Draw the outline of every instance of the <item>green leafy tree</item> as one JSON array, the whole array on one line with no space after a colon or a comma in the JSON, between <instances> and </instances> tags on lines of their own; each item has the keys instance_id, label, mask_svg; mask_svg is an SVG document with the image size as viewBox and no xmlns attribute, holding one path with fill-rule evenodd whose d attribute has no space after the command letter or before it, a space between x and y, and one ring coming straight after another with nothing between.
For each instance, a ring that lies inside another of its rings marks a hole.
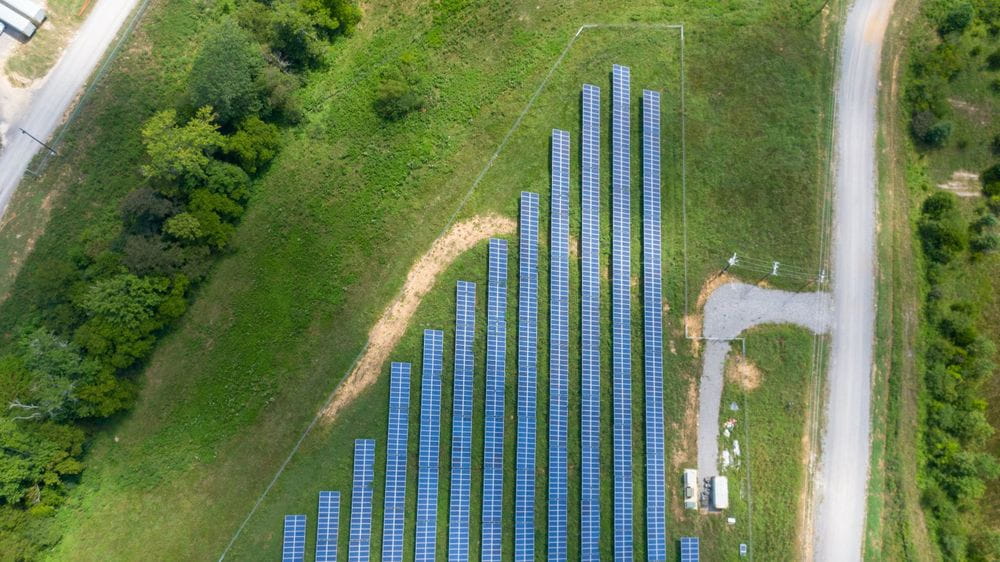
<instances>
[{"instance_id":1,"label":"green leafy tree","mask_svg":"<svg viewBox=\"0 0 1000 562\"><path fill-rule=\"evenodd\" d=\"M325 47L317 32L312 17L301 9L298 3L291 0L278 0L273 6L270 17L270 38L269 43L273 52L284 62L294 68L300 69L314 66L318 64L322 58Z\"/></svg>"},{"instance_id":2,"label":"green leafy tree","mask_svg":"<svg viewBox=\"0 0 1000 562\"><path fill-rule=\"evenodd\" d=\"M208 168L206 177L202 187L210 192L224 195L237 202L244 202L249 198L250 184L250 178L241 168L228 162L215 161Z\"/></svg>"},{"instance_id":3,"label":"green leafy tree","mask_svg":"<svg viewBox=\"0 0 1000 562\"><path fill-rule=\"evenodd\" d=\"M93 283L85 292L78 305L88 319L75 331L74 340L92 356L115 369L127 368L148 354L155 339L152 334L164 324L158 308L167 298L171 282L161 278L140 278L132 274L122 273Z\"/></svg>"},{"instance_id":4,"label":"green leafy tree","mask_svg":"<svg viewBox=\"0 0 1000 562\"><path fill-rule=\"evenodd\" d=\"M196 113L184 126L177 125L177 113L172 109L159 112L145 124L142 130L142 137L150 161L141 168L147 177L166 181L168 186L163 189L168 196L174 192L173 182L192 178L199 179L204 177L208 166L214 160L209 156L223 145L223 137L219 132L211 107L201 107Z\"/></svg>"},{"instance_id":5,"label":"green leafy tree","mask_svg":"<svg viewBox=\"0 0 1000 562\"><path fill-rule=\"evenodd\" d=\"M59 487L64 477L79 474L84 466L79 460L84 438L83 431L74 427L50 422L25 424L8 418L0 417L0 502L11 504L37 503L42 500L42 488L47 487Z\"/></svg>"},{"instance_id":6,"label":"green leafy tree","mask_svg":"<svg viewBox=\"0 0 1000 562\"><path fill-rule=\"evenodd\" d=\"M171 217L164 225L164 232L178 240L185 242L194 242L200 239L204 234L199 221L192 213L184 212Z\"/></svg>"},{"instance_id":7,"label":"green leafy tree","mask_svg":"<svg viewBox=\"0 0 1000 562\"><path fill-rule=\"evenodd\" d=\"M213 30L203 44L193 65L189 78L190 96L195 107L211 106L222 124L234 124L249 115L259 112L263 108L262 94L259 87L258 80L265 64L260 48L250 35L230 19L226 19Z\"/></svg>"},{"instance_id":8,"label":"green leafy tree","mask_svg":"<svg viewBox=\"0 0 1000 562\"><path fill-rule=\"evenodd\" d=\"M242 122L237 131L226 139L225 153L233 158L247 174L255 174L275 157L281 145L280 131L276 125L266 123L256 116L251 116Z\"/></svg>"}]
</instances>

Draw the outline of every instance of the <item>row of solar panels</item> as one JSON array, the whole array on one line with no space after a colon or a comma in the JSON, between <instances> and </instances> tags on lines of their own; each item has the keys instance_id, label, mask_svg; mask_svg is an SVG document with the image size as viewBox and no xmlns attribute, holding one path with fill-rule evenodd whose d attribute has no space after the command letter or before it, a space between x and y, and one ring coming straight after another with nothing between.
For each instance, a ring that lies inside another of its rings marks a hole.
<instances>
[{"instance_id":1,"label":"row of solar panels","mask_svg":"<svg viewBox=\"0 0 1000 562\"><path fill-rule=\"evenodd\" d=\"M616 65L612 72L612 311L615 560L632 560L632 512L630 238L630 68ZM581 426L582 451L581 557L591 561L599 558L600 516L600 338L599 219L600 88L588 84L583 87L582 173ZM569 132L554 129L551 142L550 383L548 550L551 560L567 558L567 476L569 304ZM515 560L533 560L535 555L534 530L536 430L538 194L521 193L518 352L518 416L515 517ZM504 386L506 347L507 242L496 238L489 242L489 266L482 532L482 559L500 561L502 526ZM469 558L469 517L475 284L460 281L457 288L451 491L449 519L449 559L462 560ZM644 309L647 466L647 528L649 560L666 560L661 307L649 306ZM442 332L429 330L425 331L417 521L417 560L433 560L435 549ZM661 303L659 93L643 91L643 252L644 302ZM403 528L409 363L393 363L383 542L383 559L401 561ZM352 506L351 560L366 560L370 549L371 465L358 465L359 452L356 446L355 491L367 505ZM355 534L354 512L360 513Z\"/></svg>"}]
</instances>

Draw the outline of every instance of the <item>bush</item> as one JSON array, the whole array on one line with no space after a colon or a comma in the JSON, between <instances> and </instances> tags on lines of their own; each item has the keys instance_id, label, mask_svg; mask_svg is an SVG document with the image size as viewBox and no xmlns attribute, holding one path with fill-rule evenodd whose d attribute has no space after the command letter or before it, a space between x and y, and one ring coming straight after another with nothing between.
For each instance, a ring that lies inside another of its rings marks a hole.
<instances>
[{"instance_id":1,"label":"bush","mask_svg":"<svg viewBox=\"0 0 1000 562\"><path fill-rule=\"evenodd\" d=\"M925 148L938 148L944 145L950 135L952 128L951 124L945 121L939 120L935 114L929 111L920 111L913 115L911 119L911 133L917 144Z\"/></svg>"},{"instance_id":2,"label":"bush","mask_svg":"<svg viewBox=\"0 0 1000 562\"><path fill-rule=\"evenodd\" d=\"M995 164L983 172L980 176L983 194L987 197L992 197L1000 195L1000 164Z\"/></svg>"},{"instance_id":3,"label":"bush","mask_svg":"<svg viewBox=\"0 0 1000 562\"><path fill-rule=\"evenodd\" d=\"M954 195L943 191L939 191L927 199L923 206L923 213L918 224L918 231L925 254L931 261L942 264L948 263L959 253L965 249L968 239L967 228L963 219L957 208Z\"/></svg>"},{"instance_id":4,"label":"bush","mask_svg":"<svg viewBox=\"0 0 1000 562\"><path fill-rule=\"evenodd\" d=\"M974 13L974 9L971 3L962 1L952 3L938 23L938 33L943 36L954 33L962 33L971 24Z\"/></svg>"},{"instance_id":5,"label":"bush","mask_svg":"<svg viewBox=\"0 0 1000 562\"><path fill-rule=\"evenodd\" d=\"M254 116L245 120L234 134L227 138L224 151L230 158L234 159L247 174L255 174L259 171L276 156L281 144L280 130L275 125L264 123L258 117Z\"/></svg>"},{"instance_id":6,"label":"bush","mask_svg":"<svg viewBox=\"0 0 1000 562\"><path fill-rule=\"evenodd\" d=\"M995 71L1000 70L1000 49L995 50L987 56L986 61L987 66L988 70Z\"/></svg>"},{"instance_id":7,"label":"bush","mask_svg":"<svg viewBox=\"0 0 1000 562\"><path fill-rule=\"evenodd\" d=\"M414 111L422 109L424 105L424 101L405 80L390 78L382 81L377 90L374 105L375 112L383 119L389 121L399 120Z\"/></svg>"}]
</instances>

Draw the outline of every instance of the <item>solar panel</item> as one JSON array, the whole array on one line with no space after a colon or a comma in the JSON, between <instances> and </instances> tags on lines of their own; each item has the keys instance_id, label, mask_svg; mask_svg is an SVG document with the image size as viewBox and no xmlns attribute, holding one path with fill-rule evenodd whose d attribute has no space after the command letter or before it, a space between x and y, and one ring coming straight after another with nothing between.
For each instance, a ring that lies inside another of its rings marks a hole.
<instances>
[{"instance_id":1,"label":"solar panel","mask_svg":"<svg viewBox=\"0 0 1000 562\"><path fill-rule=\"evenodd\" d=\"M700 557L699 550L699 537L680 537L680 562L699 562Z\"/></svg>"},{"instance_id":2,"label":"solar panel","mask_svg":"<svg viewBox=\"0 0 1000 562\"><path fill-rule=\"evenodd\" d=\"M550 297L549 434L548 554L550 560L565 560L567 556L567 443L568 423L569 263L569 132L553 129L551 146Z\"/></svg>"},{"instance_id":3,"label":"solar panel","mask_svg":"<svg viewBox=\"0 0 1000 562\"><path fill-rule=\"evenodd\" d=\"M646 428L646 461L647 559L654 562L665 562L667 556L663 401L662 310L660 155L660 96L658 92L645 90L643 94L642 120L643 150L643 249L644 357Z\"/></svg>"},{"instance_id":4,"label":"solar panel","mask_svg":"<svg viewBox=\"0 0 1000 562\"><path fill-rule=\"evenodd\" d=\"M374 472L374 460L375 442L371 439L357 439L355 441L350 533L349 540L348 558L349 562L367 562L370 558L372 503Z\"/></svg>"},{"instance_id":5,"label":"solar panel","mask_svg":"<svg viewBox=\"0 0 1000 562\"><path fill-rule=\"evenodd\" d=\"M304 560L306 515L285 515L284 520L282 554L282 562L301 562Z\"/></svg>"},{"instance_id":6,"label":"solar panel","mask_svg":"<svg viewBox=\"0 0 1000 562\"><path fill-rule=\"evenodd\" d=\"M390 369L390 390L388 424L388 436L384 501L382 551L382 560L389 562L403 562L403 538L404 532L408 429L408 420L411 364L407 363L393 362Z\"/></svg>"},{"instance_id":7,"label":"solar panel","mask_svg":"<svg viewBox=\"0 0 1000 562\"><path fill-rule=\"evenodd\" d=\"M340 502L340 491L320 491L318 502L317 535L315 562L337 562Z\"/></svg>"},{"instance_id":8,"label":"solar panel","mask_svg":"<svg viewBox=\"0 0 1000 562\"><path fill-rule=\"evenodd\" d=\"M539 197L537 193L521 192L520 211L518 337L518 418L515 509L515 561L533 561L535 557L534 541L535 527L534 522L535 492L537 384L537 331L538 229Z\"/></svg>"},{"instance_id":9,"label":"solar panel","mask_svg":"<svg viewBox=\"0 0 1000 562\"><path fill-rule=\"evenodd\" d=\"M450 561L465 561L469 559L469 520L471 485L471 455L473 376L473 348L475 328L475 310L476 284L459 280L456 290L456 313L454 363L451 475L448 555Z\"/></svg>"},{"instance_id":10,"label":"solar panel","mask_svg":"<svg viewBox=\"0 0 1000 562\"><path fill-rule=\"evenodd\" d=\"M418 466L418 484L416 530L415 561L419 562L435 560L436 548L438 500L440 437L441 380L443 355L443 332L436 330L425 330L423 338L423 358L421 396L420 439Z\"/></svg>"},{"instance_id":11,"label":"solar panel","mask_svg":"<svg viewBox=\"0 0 1000 562\"><path fill-rule=\"evenodd\" d=\"M631 385L630 228L630 70L630 68L614 64L612 74L612 298L612 345L614 432L614 558L619 561L633 560L633 517Z\"/></svg>"},{"instance_id":12,"label":"solar panel","mask_svg":"<svg viewBox=\"0 0 1000 562\"><path fill-rule=\"evenodd\" d=\"M482 530L481 559L485 562L501 561L503 461L504 390L506 343L506 312L507 242L502 239L490 239L489 244L488 322L487 337L486 396L484 435Z\"/></svg>"},{"instance_id":13,"label":"solar panel","mask_svg":"<svg viewBox=\"0 0 1000 562\"><path fill-rule=\"evenodd\" d=\"M581 275L581 558L587 561L599 561L600 523L600 274L600 214L600 88L585 83L582 95L582 145L581 200L582 204Z\"/></svg>"}]
</instances>

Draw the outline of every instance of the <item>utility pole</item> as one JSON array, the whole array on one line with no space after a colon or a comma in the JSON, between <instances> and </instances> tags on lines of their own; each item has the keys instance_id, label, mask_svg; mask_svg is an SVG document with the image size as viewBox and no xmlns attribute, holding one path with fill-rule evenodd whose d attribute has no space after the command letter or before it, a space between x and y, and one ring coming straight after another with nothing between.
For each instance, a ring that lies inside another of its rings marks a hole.
<instances>
[{"instance_id":1,"label":"utility pole","mask_svg":"<svg viewBox=\"0 0 1000 562\"><path fill-rule=\"evenodd\" d=\"M738 258L735 252L728 260L726 266L715 275L716 278L726 273L730 268L738 263Z\"/></svg>"},{"instance_id":2,"label":"utility pole","mask_svg":"<svg viewBox=\"0 0 1000 562\"><path fill-rule=\"evenodd\" d=\"M756 282L759 284L763 282L767 279L772 276L777 276L780 264L776 260L772 264L771 272L765 275Z\"/></svg>"},{"instance_id":3,"label":"utility pole","mask_svg":"<svg viewBox=\"0 0 1000 562\"><path fill-rule=\"evenodd\" d=\"M18 127L22 134L26 135L44 147L49 150L52 155L56 156L59 154L53 148L42 141L22 128Z\"/></svg>"}]
</instances>

